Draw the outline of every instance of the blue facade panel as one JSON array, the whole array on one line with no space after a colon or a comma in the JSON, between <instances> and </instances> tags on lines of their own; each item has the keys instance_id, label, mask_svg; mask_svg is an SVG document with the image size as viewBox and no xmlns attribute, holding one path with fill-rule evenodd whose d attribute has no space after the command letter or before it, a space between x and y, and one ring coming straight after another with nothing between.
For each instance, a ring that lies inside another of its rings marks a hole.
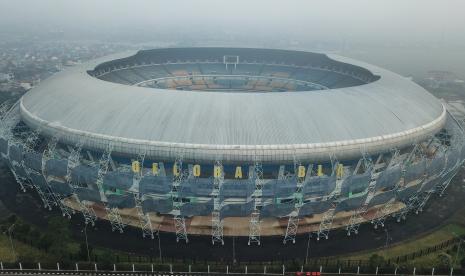
<instances>
[{"instance_id":1,"label":"blue facade panel","mask_svg":"<svg viewBox=\"0 0 465 276\"><path fill-rule=\"evenodd\" d=\"M28 152L24 154L24 162L25 166L38 172L41 172L42 170L42 153Z\"/></svg>"},{"instance_id":2,"label":"blue facade panel","mask_svg":"<svg viewBox=\"0 0 465 276\"><path fill-rule=\"evenodd\" d=\"M303 183L303 188L302 193L303 193L305 197L319 197L324 196L329 194L335 189L336 185L336 177L334 176L313 176L315 177L311 177Z\"/></svg>"},{"instance_id":3,"label":"blue facade panel","mask_svg":"<svg viewBox=\"0 0 465 276\"><path fill-rule=\"evenodd\" d=\"M220 211L220 216L221 218L230 217L243 217L250 216L253 211L254 206L254 202L253 201L242 204L228 204L222 207Z\"/></svg>"},{"instance_id":4,"label":"blue facade panel","mask_svg":"<svg viewBox=\"0 0 465 276\"><path fill-rule=\"evenodd\" d=\"M356 175L351 175L346 178L342 184L341 189L341 194L346 195L351 194L355 194L360 193L367 189L369 185L371 178L371 172L365 172L367 173Z\"/></svg>"},{"instance_id":5,"label":"blue facade panel","mask_svg":"<svg viewBox=\"0 0 465 276\"><path fill-rule=\"evenodd\" d=\"M104 175L103 182L104 186L106 187L119 189L126 190L130 188L133 184L134 173L130 172L118 172L110 171L112 172L108 172Z\"/></svg>"},{"instance_id":6,"label":"blue facade panel","mask_svg":"<svg viewBox=\"0 0 465 276\"><path fill-rule=\"evenodd\" d=\"M275 203L277 204L266 205L262 207L260 215L262 217L283 217L287 216L295 209L295 205L292 203L280 203L282 204Z\"/></svg>"},{"instance_id":7,"label":"blue facade panel","mask_svg":"<svg viewBox=\"0 0 465 276\"><path fill-rule=\"evenodd\" d=\"M111 208L118 208L122 209L127 208L134 208L135 206L135 200L133 195L131 194L117 195L119 194L108 194L107 196L106 194L107 202L108 206Z\"/></svg>"},{"instance_id":8,"label":"blue facade panel","mask_svg":"<svg viewBox=\"0 0 465 276\"><path fill-rule=\"evenodd\" d=\"M53 180L50 180L48 184L53 192L64 196L67 196L73 193L73 191L71 187L66 183Z\"/></svg>"},{"instance_id":9,"label":"blue facade panel","mask_svg":"<svg viewBox=\"0 0 465 276\"><path fill-rule=\"evenodd\" d=\"M173 204L171 198L165 198L157 199L146 197L148 198L144 198L141 205L144 213L151 212L155 212L163 214L167 214L171 212L173 209Z\"/></svg>"},{"instance_id":10,"label":"blue facade panel","mask_svg":"<svg viewBox=\"0 0 465 276\"><path fill-rule=\"evenodd\" d=\"M92 202L101 202L101 197L99 191L94 190L92 189L80 187L75 187L74 190L79 199L79 200L83 201L84 200Z\"/></svg>"},{"instance_id":11,"label":"blue facade panel","mask_svg":"<svg viewBox=\"0 0 465 276\"><path fill-rule=\"evenodd\" d=\"M392 190L390 191L389 191L377 194L372 198L368 204L369 209L370 208L374 206L384 204L391 200L391 199L395 198L396 194L397 193L393 190Z\"/></svg>"},{"instance_id":12,"label":"blue facade panel","mask_svg":"<svg viewBox=\"0 0 465 276\"><path fill-rule=\"evenodd\" d=\"M300 217L304 216L308 216L323 213L329 210L333 205L330 201L319 201L315 202L308 202L303 204L299 211L299 215Z\"/></svg>"},{"instance_id":13,"label":"blue facade panel","mask_svg":"<svg viewBox=\"0 0 465 276\"><path fill-rule=\"evenodd\" d=\"M9 150L9 157L11 161L15 161L19 163L23 160L23 149L22 145L18 145L12 144L14 145L10 145Z\"/></svg>"},{"instance_id":14,"label":"blue facade panel","mask_svg":"<svg viewBox=\"0 0 465 276\"><path fill-rule=\"evenodd\" d=\"M340 202L337 206L336 208L336 212L343 211L350 211L355 210L361 207L365 202L367 197L367 193L364 193L366 194L360 196L354 197L349 198Z\"/></svg>"},{"instance_id":15,"label":"blue facade panel","mask_svg":"<svg viewBox=\"0 0 465 276\"><path fill-rule=\"evenodd\" d=\"M67 173L67 164L68 164L67 160L51 159L47 161L45 166L46 170L46 174L49 175L60 177L65 177Z\"/></svg>"},{"instance_id":16,"label":"blue facade panel","mask_svg":"<svg viewBox=\"0 0 465 276\"><path fill-rule=\"evenodd\" d=\"M211 214L213 210L214 206L213 204L213 200L210 200L206 202L196 202L186 203L181 206L180 212L181 216L189 217L192 216L207 216Z\"/></svg>"},{"instance_id":17,"label":"blue facade panel","mask_svg":"<svg viewBox=\"0 0 465 276\"><path fill-rule=\"evenodd\" d=\"M172 181L171 177L157 176L145 176L140 180L139 185L139 191L141 195L148 194L166 194L170 192L171 191Z\"/></svg>"},{"instance_id":18,"label":"blue facade panel","mask_svg":"<svg viewBox=\"0 0 465 276\"><path fill-rule=\"evenodd\" d=\"M398 165L397 165L392 167L388 168L382 172L381 172L376 181L376 185L375 188L377 191L396 186L396 184L398 184L400 180L402 175L402 171L400 166Z\"/></svg>"},{"instance_id":19,"label":"blue facade panel","mask_svg":"<svg viewBox=\"0 0 465 276\"><path fill-rule=\"evenodd\" d=\"M234 180L226 179L221 186L220 190L219 195L222 200L226 198L242 198L244 199L250 197L253 193L255 189L255 183L252 181L247 179L245 180Z\"/></svg>"}]
</instances>

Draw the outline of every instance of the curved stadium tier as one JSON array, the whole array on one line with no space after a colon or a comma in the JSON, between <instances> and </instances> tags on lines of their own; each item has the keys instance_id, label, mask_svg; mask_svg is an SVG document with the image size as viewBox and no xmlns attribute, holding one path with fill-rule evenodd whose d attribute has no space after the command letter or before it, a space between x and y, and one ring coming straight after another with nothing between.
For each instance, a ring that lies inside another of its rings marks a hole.
<instances>
[{"instance_id":1,"label":"curved stadium tier","mask_svg":"<svg viewBox=\"0 0 465 276\"><path fill-rule=\"evenodd\" d=\"M248 236L250 244L259 243L262 236L282 236L284 242L295 242L296 235L314 232L317 239L326 238L333 228L345 228L348 235L357 233L361 223L370 222L376 227L382 226L389 215L403 220L408 212L420 212L432 193L442 193L461 166L465 155L463 128L447 110L445 104L411 81L396 74L369 64L339 56L298 51L238 48L168 48L127 53L92 61L58 73L31 90L9 109L3 108L0 147L1 156L6 160L21 188L37 191L46 208L58 207L66 217L77 211L91 225L98 219L110 220L113 230L122 232L127 225L140 227L144 236L153 237L154 231L174 232L177 240L188 241L190 235L210 236L214 244L223 244L223 236Z\"/></svg>"}]
</instances>

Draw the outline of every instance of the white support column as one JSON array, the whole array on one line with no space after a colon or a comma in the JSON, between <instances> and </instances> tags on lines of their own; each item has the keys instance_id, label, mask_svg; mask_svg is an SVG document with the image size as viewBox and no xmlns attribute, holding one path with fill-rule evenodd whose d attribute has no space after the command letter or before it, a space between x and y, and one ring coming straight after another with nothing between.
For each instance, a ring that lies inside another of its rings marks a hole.
<instances>
[{"instance_id":1,"label":"white support column","mask_svg":"<svg viewBox=\"0 0 465 276\"><path fill-rule=\"evenodd\" d=\"M125 225L120 214L118 209L111 207L106 204L107 200L103 184L103 180L105 175L108 171L110 166L111 155L113 148L111 143L109 143L99 159L98 166L97 178L96 183L99 190L101 199L104 204L107 214L107 218L110 222L113 231L117 231L123 233Z\"/></svg>"},{"instance_id":2,"label":"white support column","mask_svg":"<svg viewBox=\"0 0 465 276\"><path fill-rule=\"evenodd\" d=\"M319 241L322 236L326 239L330 238L329 237L329 233L331 229L336 209L337 205L337 203L333 203L332 207L325 212L320 223L318 231L316 233L317 240ZM335 190L331 195L336 197L340 195L342 183L346 180L344 179L337 179L336 182L336 186ZM332 166L332 173L334 174L337 168L339 163L337 160L335 155L330 155L331 162ZM348 173L344 173L345 176Z\"/></svg>"},{"instance_id":3,"label":"white support column","mask_svg":"<svg viewBox=\"0 0 465 276\"><path fill-rule=\"evenodd\" d=\"M138 155L137 160L135 161L139 162L140 171L135 173L134 172L134 177L133 182L135 186L134 189L134 194L135 206L139 220L140 226L142 230L142 234L143 238L148 237L154 240L154 232L149 214L143 212L142 205L142 200L139 193L140 189L139 184L141 180L144 176L144 169L145 153Z\"/></svg>"},{"instance_id":4,"label":"white support column","mask_svg":"<svg viewBox=\"0 0 465 276\"><path fill-rule=\"evenodd\" d=\"M363 166L364 173L369 172L371 176L370 181L366 190L365 193L367 193L367 198L365 202L356 210L353 213L346 228L348 237L351 233L358 234L359 226L365 221L364 216L368 210L368 206L369 202L373 197L375 192L376 181L373 177L372 171L373 167L373 164L371 159L366 153L362 152L362 157L359 162L360 166L357 166L356 172Z\"/></svg>"},{"instance_id":5,"label":"white support column","mask_svg":"<svg viewBox=\"0 0 465 276\"><path fill-rule=\"evenodd\" d=\"M313 166L312 164L308 166L305 177L298 178L298 168L302 165L298 162L295 162L294 169L294 177L297 184L296 192L294 198L294 208L293 212L289 215L288 222L285 235L283 241L284 244L291 240L294 245L298 229L299 219L299 215L300 209L303 204L303 194L302 192L305 179L310 176L312 172Z\"/></svg>"},{"instance_id":6,"label":"white support column","mask_svg":"<svg viewBox=\"0 0 465 276\"><path fill-rule=\"evenodd\" d=\"M395 201L395 199L392 199L384 204L384 206L378 209L374 217L371 221L371 225L372 223L375 230L379 227L384 227L385 223L385 221L392 213ZM382 170L382 169L386 170L393 167L394 166L400 166L402 162L402 160L400 156L400 152L397 148L392 151L391 159L390 159L388 164L384 167L375 168L378 170ZM393 190L396 191L399 187L399 185L400 181L398 181L394 186Z\"/></svg>"},{"instance_id":7,"label":"white support column","mask_svg":"<svg viewBox=\"0 0 465 276\"><path fill-rule=\"evenodd\" d=\"M249 236L248 245L251 245L253 243L260 245L261 230L260 223L260 208L262 204L261 200L262 198L262 188L264 180L263 179L263 169L261 163L257 161L254 165L253 170L253 178L255 185L255 189L252 198L254 202L254 209L250 217L249 228ZM249 175L249 180L251 180L250 177L250 172Z\"/></svg>"},{"instance_id":8,"label":"white support column","mask_svg":"<svg viewBox=\"0 0 465 276\"><path fill-rule=\"evenodd\" d=\"M26 165L25 167L24 159L19 163L16 161L11 159L8 151L7 156L4 156L12 166L11 165L11 170L15 179L20 186L20 189L24 192L26 192L26 189L31 188L36 189L44 205L44 208L51 208L48 203L48 199L42 192L37 189L41 187L36 187L32 182L29 176L30 170ZM35 148L40 139L39 140L39 136L40 130L36 130L32 132L27 134L27 137L24 143L19 139L15 139L11 133L10 134L11 130L7 129L1 129L2 135L8 141L9 145L11 141L13 144L22 145L23 147L23 151L29 153L35 152ZM26 171L27 178L20 177L16 172L16 166L20 166ZM3 126L0 127L3 128Z\"/></svg>"},{"instance_id":9,"label":"white support column","mask_svg":"<svg viewBox=\"0 0 465 276\"><path fill-rule=\"evenodd\" d=\"M185 173L183 170L182 161L182 157L178 157L173 165L173 166L177 166L178 175L174 175L173 180L171 194L172 199L173 203L173 216L174 224L176 235L176 241L179 242L179 240L185 240L186 243L188 243L187 231L185 222L185 218L181 214L181 207L183 203L179 193L180 186L185 177Z\"/></svg>"},{"instance_id":10,"label":"white support column","mask_svg":"<svg viewBox=\"0 0 465 276\"><path fill-rule=\"evenodd\" d=\"M220 174L214 177L214 185L212 195L214 204L214 208L212 214L212 244L219 243L224 246L223 231L223 223L220 212L222 206L220 196L219 197L220 190L224 180L224 169L221 161L217 160L214 166L220 169Z\"/></svg>"},{"instance_id":11,"label":"white support column","mask_svg":"<svg viewBox=\"0 0 465 276\"><path fill-rule=\"evenodd\" d=\"M59 137L55 136L48 142L47 146L42 155L42 174L48 186L50 198L55 206L59 207L62 213L63 217L71 218L71 214L73 213L72 209L67 206L63 203L64 197L59 194L54 192L53 188L50 185L50 180L48 174L46 170L46 164L48 160L53 159L56 155L56 147L59 141Z\"/></svg>"}]
</instances>

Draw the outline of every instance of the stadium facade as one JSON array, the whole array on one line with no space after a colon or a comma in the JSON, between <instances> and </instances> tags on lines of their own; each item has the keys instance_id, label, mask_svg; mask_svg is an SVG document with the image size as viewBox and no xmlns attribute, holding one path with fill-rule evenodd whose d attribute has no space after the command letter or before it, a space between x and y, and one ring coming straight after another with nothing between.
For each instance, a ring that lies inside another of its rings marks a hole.
<instances>
[{"instance_id":1,"label":"stadium facade","mask_svg":"<svg viewBox=\"0 0 465 276\"><path fill-rule=\"evenodd\" d=\"M406 78L369 64L338 56L298 51L239 48L169 48L126 53L89 62L58 73L31 90L12 106L2 105L0 151L23 190L36 190L46 208L58 207L66 217L80 212L87 223L93 224L97 218L109 220L113 230L122 232L126 224L140 227L144 236L152 237L157 230L176 233L176 239L188 241L189 235L210 235L214 244L222 244L224 236L249 236L249 244L260 244L260 236L282 235L284 243L294 242L297 234L313 232L317 238L327 238L331 229L345 227L347 234L357 233L361 223L370 222L376 227L382 226L389 215L403 220L409 212L419 212L434 193L442 194L461 166L465 155L463 127L448 111L445 104Z\"/></svg>"}]
</instances>

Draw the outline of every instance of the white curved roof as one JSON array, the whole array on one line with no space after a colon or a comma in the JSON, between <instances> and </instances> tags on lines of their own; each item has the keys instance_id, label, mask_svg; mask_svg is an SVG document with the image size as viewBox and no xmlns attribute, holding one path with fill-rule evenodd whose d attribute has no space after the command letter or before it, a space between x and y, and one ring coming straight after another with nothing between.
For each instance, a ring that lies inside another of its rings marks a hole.
<instances>
[{"instance_id":1,"label":"white curved roof","mask_svg":"<svg viewBox=\"0 0 465 276\"><path fill-rule=\"evenodd\" d=\"M443 125L445 118L445 110L441 102L422 88L411 81L396 74L372 65L339 56L329 55L332 59L360 66L380 76L379 80L364 85L337 89L301 92L259 93L233 93L166 90L131 86L104 81L91 76L86 72L102 62L130 55L126 53L96 60L63 71L46 80L23 96L20 107L23 120L34 128L39 126L50 136L59 131L64 141L71 143L81 140L90 147L102 149L107 141L126 143L118 149L123 154L139 153L143 147L154 156L161 156L160 149L179 148L183 151L193 151L192 159L215 159L215 156L227 154L233 151L242 157L230 157L231 162L250 159L250 150L263 151L262 157L289 154L305 147L308 151L304 158L324 159L329 151L337 152L338 157L350 156L349 151L359 151L362 147L370 152L380 151L390 147L404 145L438 131ZM281 161L291 160L280 156ZM282 152L268 151L278 149Z\"/></svg>"}]
</instances>

